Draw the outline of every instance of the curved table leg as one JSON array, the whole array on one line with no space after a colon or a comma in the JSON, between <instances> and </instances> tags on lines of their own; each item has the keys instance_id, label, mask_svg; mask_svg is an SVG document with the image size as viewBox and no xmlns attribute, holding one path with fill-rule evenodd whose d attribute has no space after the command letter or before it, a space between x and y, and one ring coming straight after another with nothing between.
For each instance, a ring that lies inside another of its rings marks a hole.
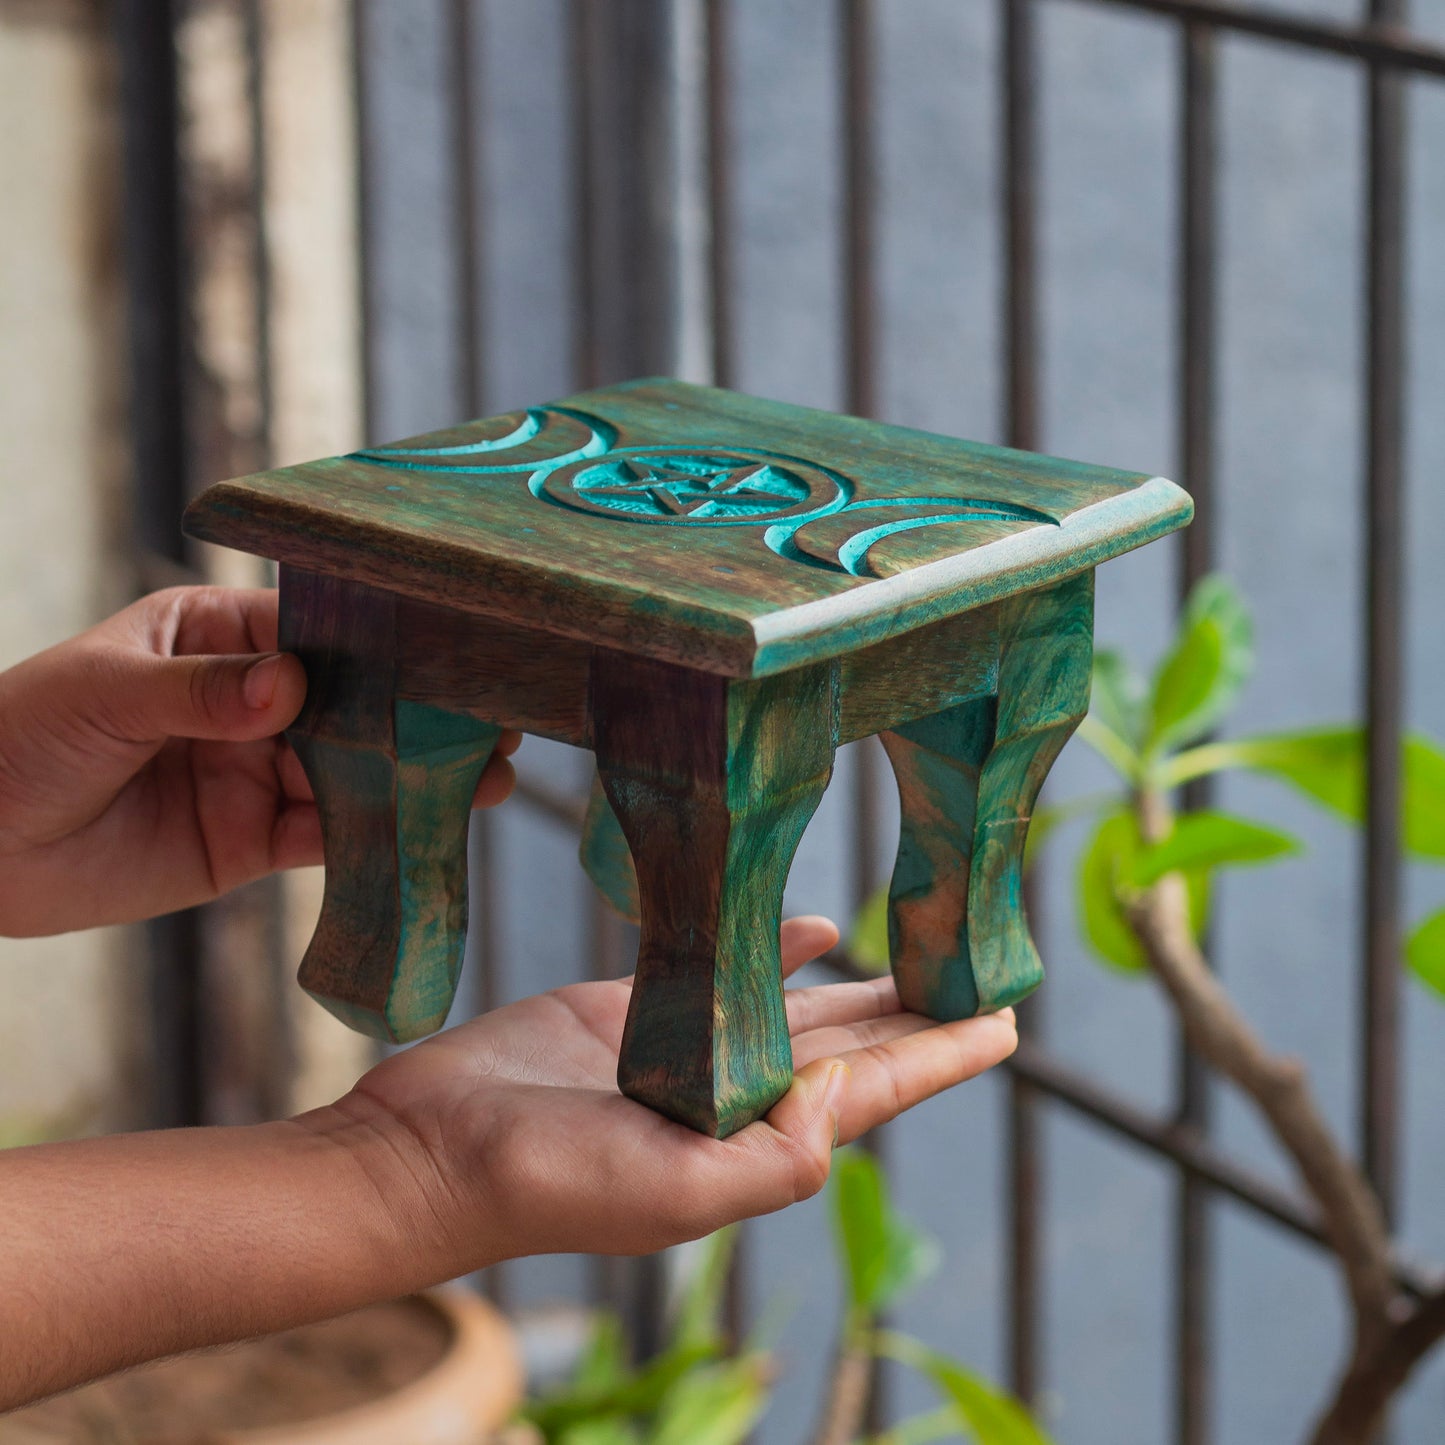
<instances>
[{"instance_id":1,"label":"curved table leg","mask_svg":"<svg viewBox=\"0 0 1445 1445\"><path fill-rule=\"evenodd\" d=\"M282 646L299 653L308 673L308 701L288 736L314 789L322 826L327 875L321 917L298 973L302 986L345 1023L371 1035L399 1042L439 1029L451 1005L462 963L467 921L466 845L472 795L501 731L493 725L393 696L395 637L394 598L373 588L284 570L282 581Z\"/></svg>"},{"instance_id":2,"label":"curved table leg","mask_svg":"<svg viewBox=\"0 0 1445 1445\"><path fill-rule=\"evenodd\" d=\"M636 865L642 929L635 983L621 1050L618 1079L623 1093L701 1132L723 1138L760 1116L785 1092L792 1079L792 1055L783 997L779 944L783 889L794 852L830 778L837 733L837 671L829 664L754 682L740 682L616 654L599 654L593 673L593 717L599 773Z\"/></svg>"},{"instance_id":3,"label":"curved table leg","mask_svg":"<svg viewBox=\"0 0 1445 1445\"><path fill-rule=\"evenodd\" d=\"M1020 595L1002 606L998 693L882 734L898 782L901 805L900 849L890 889L890 953L901 998L907 1007L937 1019L955 1019L993 1011L1024 998L1042 979L1042 968L1022 907L1023 852L1029 823L1043 780L1088 707L1092 650L1092 573L1087 573L1046 591Z\"/></svg>"},{"instance_id":4,"label":"curved table leg","mask_svg":"<svg viewBox=\"0 0 1445 1445\"><path fill-rule=\"evenodd\" d=\"M622 917L635 924L640 922L637 875L629 847L618 820L609 802L599 776L594 775L588 800L579 847L579 854L584 870L611 907Z\"/></svg>"}]
</instances>

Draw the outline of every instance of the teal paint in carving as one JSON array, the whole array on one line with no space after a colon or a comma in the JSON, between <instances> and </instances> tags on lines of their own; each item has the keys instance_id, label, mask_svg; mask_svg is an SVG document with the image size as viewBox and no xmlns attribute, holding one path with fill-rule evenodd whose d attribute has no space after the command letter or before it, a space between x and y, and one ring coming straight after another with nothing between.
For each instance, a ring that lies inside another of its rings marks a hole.
<instances>
[{"instance_id":1,"label":"teal paint in carving","mask_svg":"<svg viewBox=\"0 0 1445 1445\"><path fill-rule=\"evenodd\" d=\"M525 413L523 421L511 431L497 438L485 438L453 446L430 446L409 448L404 446L396 446L365 449L352 454L359 457L391 463L397 450L413 455L433 457L473 455L507 450L530 440L542 430L546 413L539 409L530 409Z\"/></svg>"},{"instance_id":2,"label":"teal paint in carving","mask_svg":"<svg viewBox=\"0 0 1445 1445\"><path fill-rule=\"evenodd\" d=\"M534 496L576 511L620 522L670 525L755 526L780 517L798 524L843 509L852 495L851 485L841 476L815 464L745 448L702 450L687 448L619 448L597 462L539 469L528 483Z\"/></svg>"},{"instance_id":3,"label":"teal paint in carving","mask_svg":"<svg viewBox=\"0 0 1445 1445\"><path fill-rule=\"evenodd\" d=\"M350 459L397 470L444 474L462 477L534 471L542 461L542 472L572 462L604 455L616 442L616 431L609 424L586 413L563 407L531 409L522 422L501 437L478 439L454 445L437 445L400 443L351 453ZM460 459L476 455L493 456L521 450L533 441L548 442L548 428L562 419L582 426L588 434L585 441L575 443L565 451L550 457L518 457L492 464L465 463Z\"/></svg>"}]
</instances>

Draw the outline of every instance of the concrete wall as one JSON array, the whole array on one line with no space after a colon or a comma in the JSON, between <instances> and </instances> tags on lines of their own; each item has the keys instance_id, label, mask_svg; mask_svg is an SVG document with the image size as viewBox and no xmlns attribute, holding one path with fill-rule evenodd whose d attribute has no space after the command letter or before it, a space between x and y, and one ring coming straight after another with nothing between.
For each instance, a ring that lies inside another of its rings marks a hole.
<instances>
[{"instance_id":1,"label":"concrete wall","mask_svg":"<svg viewBox=\"0 0 1445 1445\"><path fill-rule=\"evenodd\" d=\"M116 197L115 85L103 28L92 5L0 5L0 264L0 668L78 631L109 611L128 585L117 543L123 475ZM135 974L125 936L108 931L38 940L0 940L0 973L6 1003L0 1014L0 1121L69 1127L123 1116L113 1097L125 1050L125 980Z\"/></svg>"}]
</instances>

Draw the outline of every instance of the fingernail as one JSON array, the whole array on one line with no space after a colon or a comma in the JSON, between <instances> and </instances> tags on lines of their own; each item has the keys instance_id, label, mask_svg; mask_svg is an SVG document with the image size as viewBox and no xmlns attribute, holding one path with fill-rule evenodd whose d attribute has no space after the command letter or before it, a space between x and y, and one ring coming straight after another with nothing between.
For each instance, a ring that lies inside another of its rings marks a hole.
<instances>
[{"instance_id":1,"label":"fingernail","mask_svg":"<svg viewBox=\"0 0 1445 1445\"><path fill-rule=\"evenodd\" d=\"M277 654L265 657L250 666L246 673L243 684L243 695L247 706L255 710L262 710L270 706L275 696L282 656Z\"/></svg>"}]
</instances>

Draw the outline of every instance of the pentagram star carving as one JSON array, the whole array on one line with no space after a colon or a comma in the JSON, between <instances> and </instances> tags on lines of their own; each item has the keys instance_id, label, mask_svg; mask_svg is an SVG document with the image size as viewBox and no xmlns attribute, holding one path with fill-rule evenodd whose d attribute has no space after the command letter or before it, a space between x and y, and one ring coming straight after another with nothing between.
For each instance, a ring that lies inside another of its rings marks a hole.
<instances>
[{"instance_id":1,"label":"pentagram star carving","mask_svg":"<svg viewBox=\"0 0 1445 1445\"><path fill-rule=\"evenodd\" d=\"M585 488L589 498L615 497L629 498L645 492L665 513L678 516L713 515L723 509L772 510L792 500L786 489L766 485L773 474L764 462L740 470L730 467L704 471L662 462L627 458L613 471L625 473L627 479Z\"/></svg>"}]
</instances>

